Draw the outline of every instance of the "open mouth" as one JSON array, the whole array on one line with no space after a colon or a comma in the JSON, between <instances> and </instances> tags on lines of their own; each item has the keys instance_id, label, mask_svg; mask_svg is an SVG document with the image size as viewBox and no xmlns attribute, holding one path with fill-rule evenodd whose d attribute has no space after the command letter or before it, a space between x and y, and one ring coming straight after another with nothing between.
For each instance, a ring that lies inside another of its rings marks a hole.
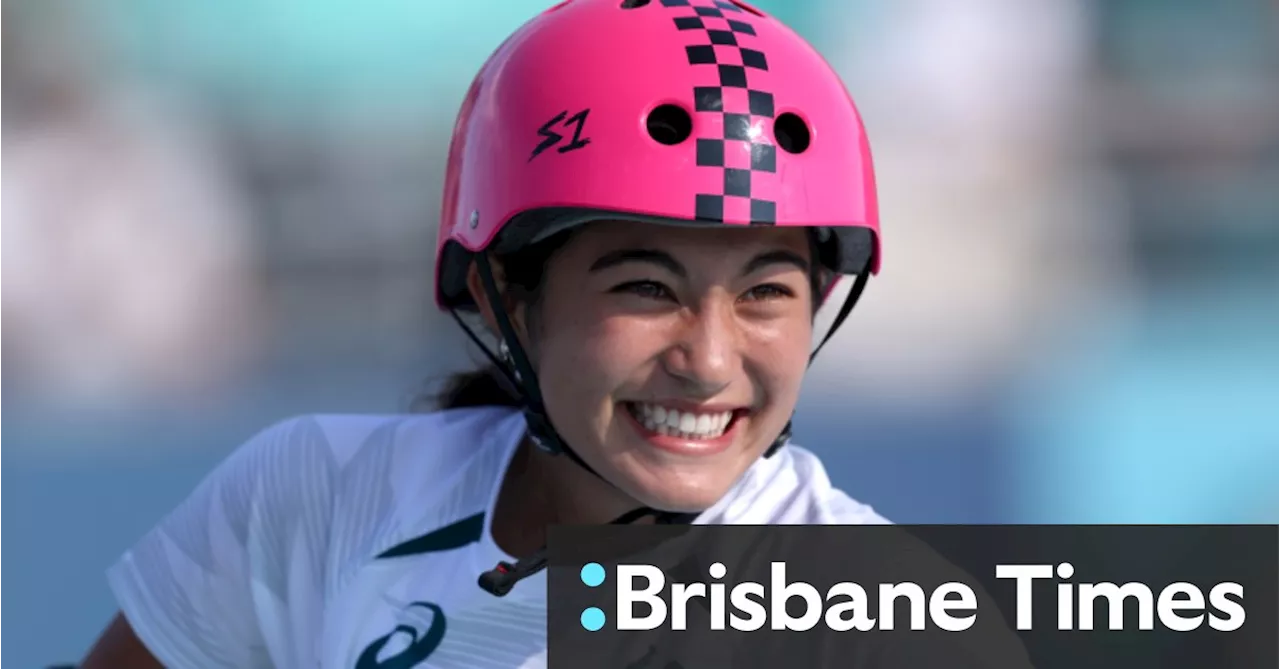
<instances>
[{"instance_id":1,"label":"open mouth","mask_svg":"<svg viewBox=\"0 0 1280 669\"><path fill-rule=\"evenodd\" d=\"M645 429L656 434L688 440L701 441L718 439L728 432L740 416L746 414L746 409L740 409L717 411L691 411L659 404L639 402L624 402L627 410L634 419Z\"/></svg>"}]
</instances>

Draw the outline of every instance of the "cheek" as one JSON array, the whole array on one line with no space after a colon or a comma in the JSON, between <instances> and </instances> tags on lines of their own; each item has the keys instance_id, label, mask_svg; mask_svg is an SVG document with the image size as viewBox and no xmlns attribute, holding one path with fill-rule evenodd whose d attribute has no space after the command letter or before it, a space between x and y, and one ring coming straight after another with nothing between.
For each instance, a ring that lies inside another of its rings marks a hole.
<instances>
[{"instance_id":1,"label":"cheek","mask_svg":"<svg viewBox=\"0 0 1280 669\"><path fill-rule=\"evenodd\" d=\"M775 395L791 398L798 395L800 386L808 368L812 334L812 328L808 320L794 321L790 320L763 328L759 328L752 333L750 359L755 372Z\"/></svg>"},{"instance_id":2,"label":"cheek","mask_svg":"<svg viewBox=\"0 0 1280 669\"><path fill-rule=\"evenodd\" d=\"M548 321L538 344L538 363L540 382L550 408L557 407L570 408L583 419L592 420L605 417L594 414L604 411L619 388L644 377L646 367L660 349L661 336L650 324L596 315L579 310L558 321Z\"/></svg>"}]
</instances>

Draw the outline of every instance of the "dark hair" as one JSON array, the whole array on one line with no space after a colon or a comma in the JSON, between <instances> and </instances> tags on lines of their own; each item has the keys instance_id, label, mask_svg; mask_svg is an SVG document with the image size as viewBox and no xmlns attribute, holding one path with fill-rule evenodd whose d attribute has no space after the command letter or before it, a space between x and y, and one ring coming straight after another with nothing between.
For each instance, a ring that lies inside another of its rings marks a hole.
<instances>
[{"instance_id":1,"label":"dark hair","mask_svg":"<svg viewBox=\"0 0 1280 669\"><path fill-rule=\"evenodd\" d=\"M550 260L572 237L577 229L570 229L511 253L495 255L495 262L503 278L507 308L513 303L524 303L531 315L540 298L546 269ZM481 369L455 374L449 377L435 397L435 405L442 409L494 406L520 407L524 405L520 393L508 380L505 374L488 361Z\"/></svg>"},{"instance_id":2,"label":"dark hair","mask_svg":"<svg viewBox=\"0 0 1280 669\"><path fill-rule=\"evenodd\" d=\"M548 262L571 238L576 230L569 230L514 252L494 257L504 277L508 306L512 303L525 303L531 316L540 298ZM490 406L522 407L523 402L519 391L511 385L505 374L488 362L481 369L451 375L434 398L436 407L444 410L462 408ZM815 240L811 235L813 266L810 277L815 312L832 275L824 266L825 259Z\"/></svg>"},{"instance_id":3,"label":"dark hair","mask_svg":"<svg viewBox=\"0 0 1280 669\"><path fill-rule=\"evenodd\" d=\"M480 370L458 373L450 376L436 398L435 403L442 409L452 409L473 407L500 406L517 408L523 405L520 396L501 373L492 363L488 363Z\"/></svg>"}]
</instances>

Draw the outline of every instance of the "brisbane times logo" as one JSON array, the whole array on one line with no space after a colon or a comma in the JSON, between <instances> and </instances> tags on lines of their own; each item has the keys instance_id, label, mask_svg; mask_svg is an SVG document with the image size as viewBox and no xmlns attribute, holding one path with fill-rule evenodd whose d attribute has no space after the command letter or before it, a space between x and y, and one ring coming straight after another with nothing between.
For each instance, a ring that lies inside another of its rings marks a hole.
<instances>
[{"instance_id":1,"label":"brisbane times logo","mask_svg":"<svg viewBox=\"0 0 1280 669\"><path fill-rule=\"evenodd\" d=\"M604 566L593 561L582 566L578 577L587 588L603 588L611 581L616 594L611 613L598 606L585 607L580 613L581 628L593 632L608 629L622 631L689 630L697 612L697 630L752 632L762 630L804 632L819 628L836 632L938 629L947 632L963 632L973 627L979 614L979 597L969 584L952 580L927 589L914 582L867 584L845 581L821 589L809 583L788 578L786 562L770 562L769 584L752 581L727 582L728 568L719 561L708 566L708 581L672 583L658 566L643 564L617 564L611 579ZM1142 583L1074 582L1075 568L1066 562L1055 565L996 565L995 580L1009 586L1003 594L1013 602L1017 630L1032 629L1032 613L1037 597L1054 597L1057 630L1151 630L1158 627L1185 632L1206 626L1220 632L1236 631L1245 623L1242 584L1222 581L1205 591L1192 583L1176 582L1157 589Z\"/></svg>"}]
</instances>

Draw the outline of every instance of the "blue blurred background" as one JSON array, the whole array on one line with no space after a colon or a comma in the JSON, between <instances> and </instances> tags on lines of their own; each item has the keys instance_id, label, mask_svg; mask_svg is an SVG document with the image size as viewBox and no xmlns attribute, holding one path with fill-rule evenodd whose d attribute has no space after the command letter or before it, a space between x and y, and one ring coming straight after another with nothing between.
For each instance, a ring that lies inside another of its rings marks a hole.
<instances>
[{"instance_id":1,"label":"blue blurred background","mask_svg":"<svg viewBox=\"0 0 1280 669\"><path fill-rule=\"evenodd\" d=\"M837 484L897 522L1173 523L1278 521L1277 274L1277 5L1272 0L757 0L819 46L861 104L878 163L886 250L883 272L813 371L797 422L797 440L824 457ZM10 408L2 484L10 549L3 560L4 661L21 668L79 658L115 608L102 571L245 438L271 421L303 412L395 412L441 376L479 360L431 300L432 254L441 177L452 119L471 77L498 42L551 0L402 1L272 0L168 1L10 0L3 21L4 405Z\"/></svg>"}]
</instances>

